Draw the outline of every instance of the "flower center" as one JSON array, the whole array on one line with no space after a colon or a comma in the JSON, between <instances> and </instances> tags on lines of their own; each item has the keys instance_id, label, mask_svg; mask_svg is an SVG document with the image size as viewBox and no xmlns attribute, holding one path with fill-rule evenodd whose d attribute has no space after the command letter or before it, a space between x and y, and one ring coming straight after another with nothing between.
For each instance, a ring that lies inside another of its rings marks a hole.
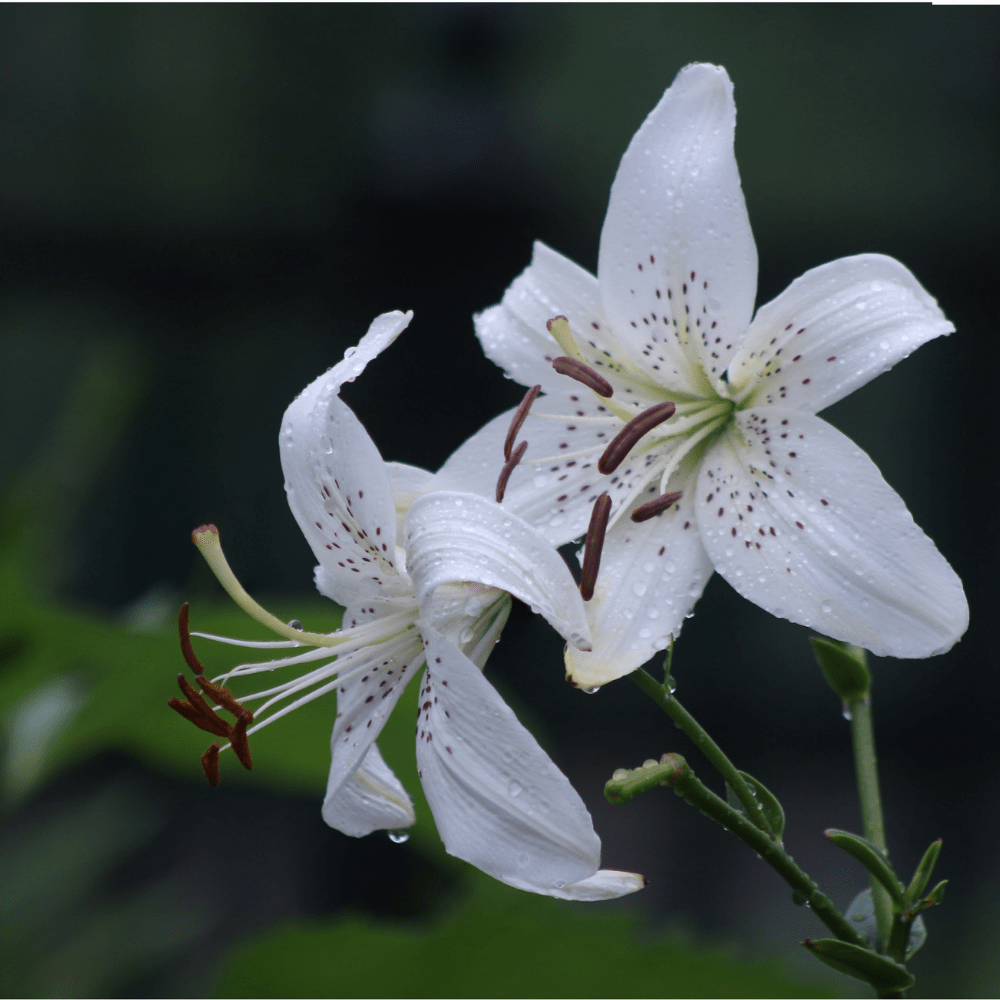
<instances>
[{"instance_id":1,"label":"flower center","mask_svg":"<svg viewBox=\"0 0 1000 1000\"><path fill-rule=\"evenodd\" d=\"M415 602L400 602L399 610L330 634L307 632L297 620L286 624L265 610L239 584L222 551L218 530L214 525L204 525L191 536L222 585L241 608L284 639L273 641L247 641L200 633L194 635L238 646L266 649L300 649L292 655L262 662L242 664L210 681L192 648L187 603L182 608L178 619L182 653L202 693L215 703L214 709L180 673L177 680L185 699L172 698L168 705L199 728L229 741L224 747L214 742L200 759L208 781L214 788L220 781L218 759L221 751L231 748L245 768L252 769L248 736L279 718L337 688L370 668L373 658L402 660L408 667L414 658L422 658L422 642L415 623L419 612ZM237 699L224 684L231 679L290 666L298 666L315 661L325 662L278 685ZM250 726L260 716L290 697L293 701ZM265 699L254 713L243 703ZM219 713L224 709L236 719L232 724Z\"/></svg>"}]
</instances>

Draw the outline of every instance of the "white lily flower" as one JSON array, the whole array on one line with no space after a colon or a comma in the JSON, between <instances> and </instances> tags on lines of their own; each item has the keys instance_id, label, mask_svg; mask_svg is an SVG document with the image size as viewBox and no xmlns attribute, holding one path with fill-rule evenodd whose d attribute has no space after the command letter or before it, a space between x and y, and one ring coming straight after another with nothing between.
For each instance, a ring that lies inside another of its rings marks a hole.
<instances>
[{"instance_id":1,"label":"white lily flower","mask_svg":"<svg viewBox=\"0 0 1000 1000\"><path fill-rule=\"evenodd\" d=\"M338 395L342 384L351 380L407 326L413 313L392 312L376 318L364 339L340 363L311 384L287 409L279 438L289 504L319 563L315 578L319 591L345 607L342 630L326 636L278 621L248 597L225 564L215 527L200 528L194 537L224 586L248 612L284 638L268 644L210 637L245 646L293 648L287 657L240 666L207 685L191 652L203 691L238 718L235 728L211 715L206 724L194 699L176 707L204 728L229 737L242 762L250 762L246 736L316 697L337 690L337 712L331 740L332 760L322 815L328 824L350 836L404 828L416 820L410 797L380 754L375 740L406 687L425 665L416 731L417 769L446 849L503 882L528 891L579 900L611 898L638 890L645 883L639 874L599 870L600 844L586 807L568 781L482 675L483 666L507 618L512 594L527 602L581 649L591 644L586 614L572 576L553 546L514 513L482 497L447 489L447 479L412 467L385 463L363 426ZM220 685L251 674L307 666L305 673L236 702ZM247 705L260 700L265 719L248 727ZM210 781L218 781L217 746L204 759Z\"/></svg>"},{"instance_id":2,"label":"white lily flower","mask_svg":"<svg viewBox=\"0 0 1000 1000\"><path fill-rule=\"evenodd\" d=\"M601 238L597 278L542 244L499 304L476 317L476 329L487 354L515 380L544 389L523 430L531 449L509 480L507 495L523 516L559 545L583 534L596 497L611 494L610 521L588 611L596 646L591 653L567 650L568 675L581 686L601 685L638 667L676 636L714 569L743 595L771 613L885 655L920 658L948 650L967 628L968 610L961 582L866 455L816 414L953 326L909 271L890 257L872 254L844 258L809 271L753 316L758 263L733 151L735 112L730 79L718 66L692 65L683 69L632 140L615 177ZM505 414L482 430L444 468L469 485L485 475L481 456L494 454L510 416ZM596 525L589 546L599 558L601 533Z\"/></svg>"}]
</instances>

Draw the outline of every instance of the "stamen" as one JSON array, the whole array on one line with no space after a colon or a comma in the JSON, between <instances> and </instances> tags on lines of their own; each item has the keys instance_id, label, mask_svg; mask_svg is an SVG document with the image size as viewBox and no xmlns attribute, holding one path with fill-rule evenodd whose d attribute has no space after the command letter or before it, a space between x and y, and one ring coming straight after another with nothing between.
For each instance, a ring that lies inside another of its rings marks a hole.
<instances>
[{"instance_id":1,"label":"stamen","mask_svg":"<svg viewBox=\"0 0 1000 1000\"><path fill-rule=\"evenodd\" d=\"M203 675L204 669L194 652L191 642L191 634L189 628L189 605L186 601L180 610L178 621L182 654L186 662L195 674L199 676Z\"/></svg>"},{"instance_id":2,"label":"stamen","mask_svg":"<svg viewBox=\"0 0 1000 1000\"><path fill-rule=\"evenodd\" d=\"M584 359L575 342L567 317L561 315L548 320L546 324L547 329L560 347L565 355L575 359L584 364Z\"/></svg>"},{"instance_id":3,"label":"stamen","mask_svg":"<svg viewBox=\"0 0 1000 1000\"><path fill-rule=\"evenodd\" d=\"M197 681L202 690L217 705L225 709L238 719L243 714L250 711L239 703L225 686L210 681L202 676L198 676ZM251 722L253 717L251 712Z\"/></svg>"},{"instance_id":4,"label":"stamen","mask_svg":"<svg viewBox=\"0 0 1000 1000\"><path fill-rule=\"evenodd\" d=\"M516 438L516 437L528 414L531 406L541 390L541 385L535 385L528 390L513 416L504 445L504 460L509 462Z\"/></svg>"},{"instance_id":5,"label":"stamen","mask_svg":"<svg viewBox=\"0 0 1000 1000\"><path fill-rule=\"evenodd\" d=\"M247 724L252 718L249 712L244 711L238 718L230 736L231 747L242 765L248 770L252 770L252 760L247 735Z\"/></svg>"},{"instance_id":6,"label":"stamen","mask_svg":"<svg viewBox=\"0 0 1000 1000\"><path fill-rule=\"evenodd\" d=\"M582 362L570 357L558 357L551 364L557 373L566 375L583 384L604 398L610 398L613 394L613 386L597 372Z\"/></svg>"},{"instance_id":7,"label":"stamen","mask_svg":"<svg viewBox=\"0 0 1000 1000\"><path fill-rule=\"evenodd\" d=\"M221 780L219 772L219 752L220 748L217 743L213 743L201 757L201 761L207 780L211 787L217 787Z\"/></svg>"},{"instance_id":8,"label":"stamen","mask_svg":"<svg viewBox=\"0 0 1000 1000\"><path fill-rule=\"evenodd\" d=\"M633 418L607 446L598 463L598 470L605 475L613 473L619 466L636 443L649 431L672 416L676 408L674 403L670 401L656 404Z\"/></svg>"},{"instance_id":9,"label":"stamen","mask_svg":"<svg viewBox=\"0 0 1000 1000\"><path fill-rule=\"evenodd\" d=\"M632 521L638 523L651 519L674 505L683 495L683 491L677 491L664 494L659 497L636 508L630 516Z\"/></svg>"},{"instance_id":10,"label":"stamen","mask_svg":"<svg viewBox=\"0 0 1000 1000\"><path fill-rule=\"evenodd\" d=\"M185 718L192 722L199 728L214 735L229 737L232 728L229 723L217 716L195 689L189 684L182 674L178 674L178 682L181 689L188 700L184 701L174 698L170 699L167 704Z\"/></svg>"},{"instance_id":11,"label":"stamen","mask_svg":"<svg viewBox=\"0 0 1000 1000\"><path fill-rule=\"evenodd\" d=\"M528 441L522 441L513 452L501 470L497 483L496 490L496 502L501 503L504 497L507 484L514 469L519 463L525 452L528 445Z\"/></svg>"},{"instance_id":12,"label":"stamen","mask_svg":"<svg viewBox=\"0 0 1000 1000\"><path fill-rule=\"evenodd\" d=\"M585 548L580 587L580 592L583 600L588 601L592 598L600 565L603 544L611 506L611 500L608 493L604 492L595 500L585 541Z\"/></svg>"}]
</instances>

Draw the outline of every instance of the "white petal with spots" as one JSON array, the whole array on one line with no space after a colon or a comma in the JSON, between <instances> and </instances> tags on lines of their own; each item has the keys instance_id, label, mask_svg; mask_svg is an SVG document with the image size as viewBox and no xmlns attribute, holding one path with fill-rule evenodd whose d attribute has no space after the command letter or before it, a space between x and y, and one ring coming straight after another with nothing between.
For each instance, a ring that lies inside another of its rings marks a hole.
<instances>
[{"instance_id":1,"label":"white petal with spots","mask_svg":"<svg viewBox=\"0 0 1000 1000\"><path fill-rule=\"evenodd\" d=\"M389 476L376 446L354 414L338 396L340 386L360 373L369 359L394 340L409 322L411 314L391 313L378 317L360 343L341 363L311 383L286 410L279 439L282 465L290 508L328 579L329 596L343 605L358 596L378 595L384 586L386 577L394 575L396 517Z\"/></svg>"},{"instance_id":2,"label":"white petal with spots","mask_svg":"<svg viewBox=\"0 0 1000 1000\"><path fill-rule=\"evenodd\" d=\"M540 613L570 642L586 648L591 642L586 612L571 573L557 551L531 526L494 502L469 494L441 491L419 497L412 505L407 520L407 568L416 588L423 619L427 619L427 603L439 586L467 580L511 593ZM472 597L476 604L475 614L481 613L481 599Z\"/></svg>"},{"instance_id":3,"label":"white petal with spots","mask_svg":"<svg viewBox=\"0 0 1000 1000\"><path fill-rule=\"evenodd\" d=\"M352 676L337 685L337 714L331 738L331 764L326 795L324 816L334 815L336 797L361 765L407 685L419 671L423 661L423 648L419 633L414 627L408 636L361 650L355 655L342 657L338 662L345 672L351 670Z\"/></svg>"},{"instance_id":4,"label":"white petal with spots","mask_svg":"<svg viewBox=\"0 0 1000 1000\"><path fill-rule=\"evenodd\" d=\"M420 714L417 730L417 762L424 790L448 852L473 864L495 878L531 892L550 893L592 877L599 868L600 844L585 806L568 781L471 661L432 628L422 624L427 645L428 670L420 698Z\"/></svg>"},{"instance_id":5,"label":"white petal with spots","mask_svg":"<svg viewBox=\"0 0 1000 1000\"><path fill-rule=\"evenodd\" d=\"M729 378L735 394L750 390L750 403L775 405L818 412L895 365L923 343L955 330L933 299L902 264L887 256L868 254L836 260L806 272L775 299L758 310L745 343L730 365Z\"/></svg>"},{"instance_id":6,"label":"white petal with spots","mask_svg":"<svg viewBox=\"0 0 1000 1000\"><path fill-rule=\"evenodd\" d=\"M951 647L968 627L968 610L961 582L929 538L917 527L899 496L887 485L868 456L821 418L796 410L762 407L737 414L736 427L713 447L702 463L697 492L697 516L705 547L716 568L738 592L771 613L866 648L879 655L914 657L934 655Z\"/></svg>"},{"instance_id":7,"label":"white petal with spots","mask_svg":"<svg viewBox=\"0 0 1000 1000\"><path fill-rule=\"evenodd\" d=\"M393 830L407 827L413 824L416 818L411 799L402 784L383 759L376 744L373 743L355 772L346 782L341 783L336 775L331 774L331 783L336 786L327 792L322 809L322 817L328 825L349 836L361 837L378 830Z\"/></svg>"},{"instance_id":8,"label":"white petal with spots","mask_svg":"<svg viewBox=\"0 0 1000 1000\"><path fill-rule=\"evenodd\" d=\"M600 686L632 671L667 648L671 634L676 638L714 569L700 539L693 507L694 476L687 482L671 482L671 489L685 488L684 496L673 508L645 522L634 523L625 516L604 548L593 599L586 604L595 644L590 653L566 648L566 676L579 687Z\"/></svg>"},{"instance_id":9,"label":"white petal with spots","mask_svg":"<svg viewBox=\"0 0 1000 1000\"><path fill-rule=\"evenodd\" d=\"M730 80L722 68L701 64L684 68L635 135L623 157L614 182L601 239L598 272L601 297L609 320L621 339L637 345L654 336L671 368L658 371L656 381L669 389L694 392L701 387L696 361L712 376L721 376L748 328L756 292L757 258L734 154L735 108Z\"/></svg>"}]
</instances>

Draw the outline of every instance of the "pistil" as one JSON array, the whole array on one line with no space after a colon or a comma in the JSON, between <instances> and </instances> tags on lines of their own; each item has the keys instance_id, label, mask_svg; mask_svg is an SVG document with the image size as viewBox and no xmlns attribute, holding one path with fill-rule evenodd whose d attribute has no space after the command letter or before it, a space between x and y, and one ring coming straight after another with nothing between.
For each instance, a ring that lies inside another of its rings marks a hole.
<instances>
[{"instance_id":1,"label":"pistil","mask_svg":"<svg viewBox=\"0 0 1000 1000\"><path fill-rule=\"evenodd\" d=\"M595 500L585 540L585 547L580 586L581 597L587 602L592 598L600 565L602 550L611 507L611 499L608 493L604 492Z\"/></svg>"},{"instance_id":2,"label":"pistil","mask_svg":"<svg viewBox=\"0 0 1000 1000\"><path fill-rule=\"evenodd\" d=\"M631 450L645 434L671 417L674 413L676 408L673 402L668 401L656 404L630 420L606 448L598 463L598 470L604 475L613 474Z\"/></svg>"}]
</instances>

